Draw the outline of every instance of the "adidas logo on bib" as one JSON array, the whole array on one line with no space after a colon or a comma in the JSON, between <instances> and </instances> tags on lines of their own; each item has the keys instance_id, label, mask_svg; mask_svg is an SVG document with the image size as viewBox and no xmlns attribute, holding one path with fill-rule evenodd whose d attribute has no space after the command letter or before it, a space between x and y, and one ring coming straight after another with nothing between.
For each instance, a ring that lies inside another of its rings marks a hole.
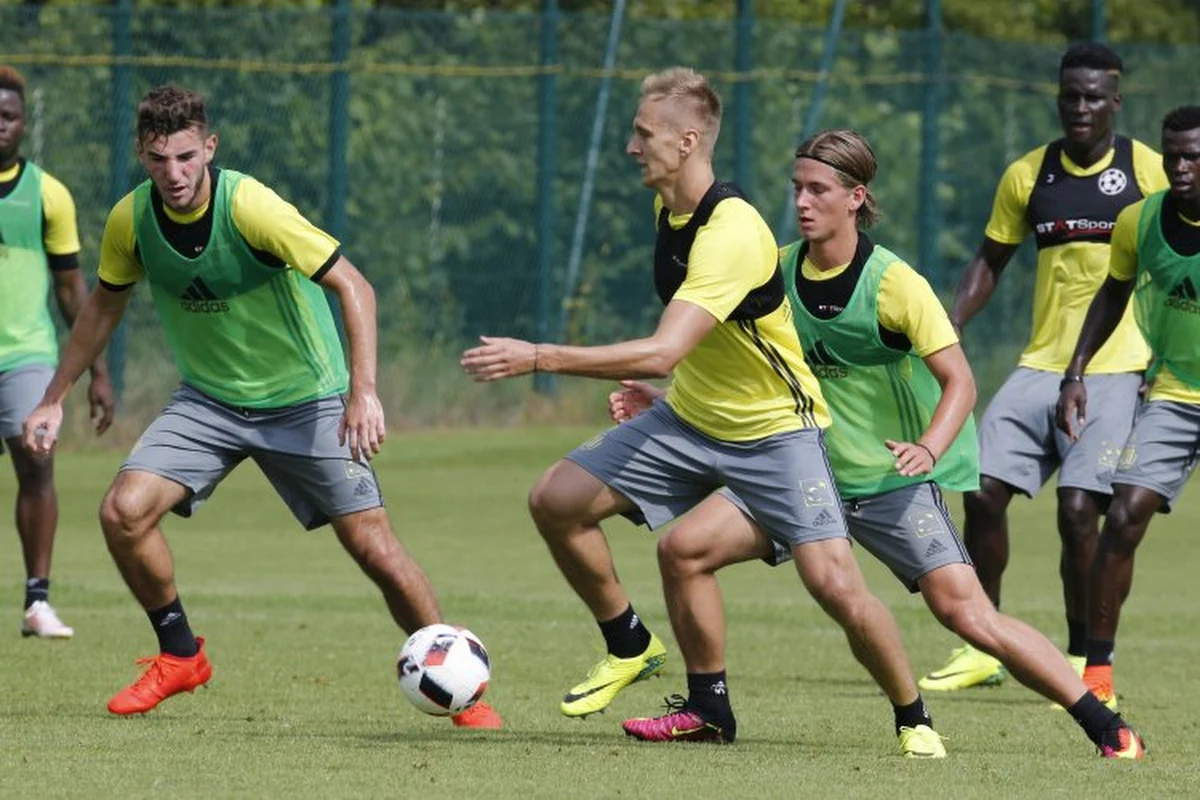
<instances>
[{"instance_id":1,"label":"adidas logo on bib","mask_svg":"<svg viewBox=\"0 0 1200 800\"><path fill-rule=\"evenodd\" d=\"M182 294L180 300L181 308L185 311L195 313L223 313L229 311L229 306L227 302L218 298L201 278L196 277Z\"/></svg>"}]
</instances>

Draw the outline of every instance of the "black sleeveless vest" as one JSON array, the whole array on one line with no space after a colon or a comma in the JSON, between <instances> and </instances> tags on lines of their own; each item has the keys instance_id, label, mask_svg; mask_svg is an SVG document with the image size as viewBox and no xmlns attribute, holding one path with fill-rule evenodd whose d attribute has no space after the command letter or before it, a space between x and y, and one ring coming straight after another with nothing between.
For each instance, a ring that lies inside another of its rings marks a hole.
<instances>
[{"instance_id":1,"label":"black sleeveless vest","mask_svg":"<svg viewBox=\"0 0 1200 800\"><path fill-rule=\"evenodd\" d=\"M1082 177L1073 175L1063 168L1061 160L1063 140L1056 140L1047 146L1027 207L1027 218L1035 234L1037 249L1041 249L1077 242L1092 242L1109 243L1116 219L1120 211L1143 197L1134 172L1132 140L1118 136L1114 142L1114 156L1110 166L1099 174Z\"/></svg>"},{"instance_id":2,"label":"black sleeveless vest","mask_svg":"<svg viewBox=\"0 0 1200 800\"><path fill-rule=\"evenodd\" d=\"M715 182L706 192L686 225L678 230L672 229L669 223L669 209L661 208L658 220L655 253L655 288L663 304L667 305L686 278L688 257L698 231L710 218L716 206L724 200L733 197L747 199L738 187L730 183ZM774 311L782 304L785 294L782 272L777 258L775 270L767 282L751 290L728 316L727 320L750 320L760 318Z\"/></svg>"}]
</instances>

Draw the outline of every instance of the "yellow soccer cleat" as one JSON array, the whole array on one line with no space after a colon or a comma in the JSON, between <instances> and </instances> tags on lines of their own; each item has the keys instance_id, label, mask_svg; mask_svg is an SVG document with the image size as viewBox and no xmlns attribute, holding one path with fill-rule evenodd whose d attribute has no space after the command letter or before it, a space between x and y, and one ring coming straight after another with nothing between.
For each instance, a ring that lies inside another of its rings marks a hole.
<instances>
[{"instance_id":1,"label":"yellow soccer cleat","mask_svg":"<svg viewBox=\"0 0 1200 800\"><path fill-rule=\"evenodd\" d=\"M999 660L969 645L965 645L952 651L950 658L943 667L924 676L918 683L919 688L926 691L953 691L978 686L991 686L1000 684L1006 678L1007 672Z\"/></svg>"},{"instance_id":2,"label":"yellow soccer cleat","mask_svg":"<svg viewBox=\"0 0 1200 800\"><path fill-rule=\"evenodd\" d=\"M1086 656L1077 656L1068 654L1064 656L1076 673L1082 678L1086 665ZM1050 703L1050 709L1058 711L1065 711L1064 707L1057 703Z\"/></svg>"},{"instance_id":3,"label":"yellow soccer cleat","mask_svg":"<svg viewBox=\"0 0 1200 800\"><path fill-rule=\"evenodd\" d=\"M939 734L929 726L921 724L914 727L901 727L898 734L900 750L905 758L945 758L947 754L942 740Z\"/></svg>"},{"instance_id":4,"label":"yellow soccer cleat","mask_svg":"<svg viewBox=\"0 0 1200 800\"><path fill-rule=\"evenodd\" d=\"M590 671L585 681L573 687L563 698L560 708L562 714L569 717L583 717L604 710L621 690L635 682L646 679L660 672L666 661L666 650L662 642L652 633L650 643L641 655L624 659L608 654Z\"/></svg>"}]
</instances>

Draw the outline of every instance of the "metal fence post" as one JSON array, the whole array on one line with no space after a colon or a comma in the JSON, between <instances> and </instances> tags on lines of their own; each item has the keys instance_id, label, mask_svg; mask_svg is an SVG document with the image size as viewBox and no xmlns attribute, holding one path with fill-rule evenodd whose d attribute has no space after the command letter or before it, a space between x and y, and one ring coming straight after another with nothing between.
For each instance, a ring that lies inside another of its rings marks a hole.
<instances>
[{"instance_id":1,"label":"metal fence post","mask_svg":"<svg viewBox=\"0 0 1200 800\"><path fill-rule=\"evenodd\" d=\"M553 265L553 243L555 232L555 217L553 184L556 167L558 33L559 14L557 0L543 0L540 35L539 116L538 145L537 230L538 294L536 339L544 342L551 336L551 284ZM554 393L555 385L552 376L544 373L534 373L534 391L546 394Z\"/></svg>"},{"instance_id":2,"label":"metal fence post","mask_svg":"<svg viewBox=\"0 0 1200 800\"><path fill-rule=\"evenodd\" d=\"M132 103L133 65L129 62L133 48L132 23L135 0L118 0L112 18L112 38L114 61L110 100L111 117L108 203L111 208L130 190L129 156L132 145L129 126L129 113ZM107 356L115 394L119 403L124 391L124 369L126 361L128 323L122 322L113 333L109 343Z\"/></svg>"},{"instance_id":3,"label":"metal fence post","mask_svg":"<svg viewBox=\"0 0 1200 800\"><path fill-rule=\"evenodd\" d=\"M752 35L754 24L754 0L737 0L735 47L735 69L737 77L734 89L734 180L749 196L753 197L753 164L751 156L753 150L752 139L753 118L752 111L754 86L748 75L753 68Z\"/></svg>"},{"instance_id":4,"label":"metal fence post","mask_svg":"<svg viewBox=\"0 0 1200 800\"><path fill-rule=\"evenodd\" d=\"M1100 42L1105 41L1106 37L1107 4L1106 0L1092 0L1092 18L1091 23L1092 33L1091 37L1093 41Z\"/></svg>"},{"instance_id":5,"label":"metal fence post","mask_svg":"<svg viewBox=\"0 0 1200 800\"><path fill-rule=\"evenodd\" d=\"M942 11L941 0L926 0L926 51L922 127L922 143L919 185L920 212L919 237L919 270L932 277L935 286L943 283L938 244L941 225L941 214L938 196L939 119L941 108L942 54Z\"/></svg>"},{"instance_id":6,"label":"metal fence post","mask_svg":"<svg viewBox=\"0 0 1200 800\"><path fill-rule=\"evenodd\" d=\"M329 143L328 163L329 177L329 193L326 223L330 234L340 240L346 235L347 156L349 91L349 74L347 64L351 50L350 0L337 0L332 16L331 60L337 67L331 72L328 131Z\"/></svg>"}]
</instances>

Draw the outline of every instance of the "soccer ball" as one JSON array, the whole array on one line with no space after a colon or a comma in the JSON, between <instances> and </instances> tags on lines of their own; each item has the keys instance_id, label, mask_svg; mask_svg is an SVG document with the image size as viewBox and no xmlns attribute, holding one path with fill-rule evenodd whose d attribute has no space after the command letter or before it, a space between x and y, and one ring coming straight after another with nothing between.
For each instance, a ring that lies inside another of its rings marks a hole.
<instances>
[{"instance_id":1,"label":"soccer ball","mask_svg":"<svg viewBox=\"0 0 1200 800\"><path fill-rule=\"evenodd\" d=\"M465 628L441 623L427 626L413 633L401 649L397 663L397 672L401 690L418 709L428 714L442 716L459 714L474 705L484 694L490 675L490 660L485 648L479 638Z\"/></svg>"}]
</instances>

